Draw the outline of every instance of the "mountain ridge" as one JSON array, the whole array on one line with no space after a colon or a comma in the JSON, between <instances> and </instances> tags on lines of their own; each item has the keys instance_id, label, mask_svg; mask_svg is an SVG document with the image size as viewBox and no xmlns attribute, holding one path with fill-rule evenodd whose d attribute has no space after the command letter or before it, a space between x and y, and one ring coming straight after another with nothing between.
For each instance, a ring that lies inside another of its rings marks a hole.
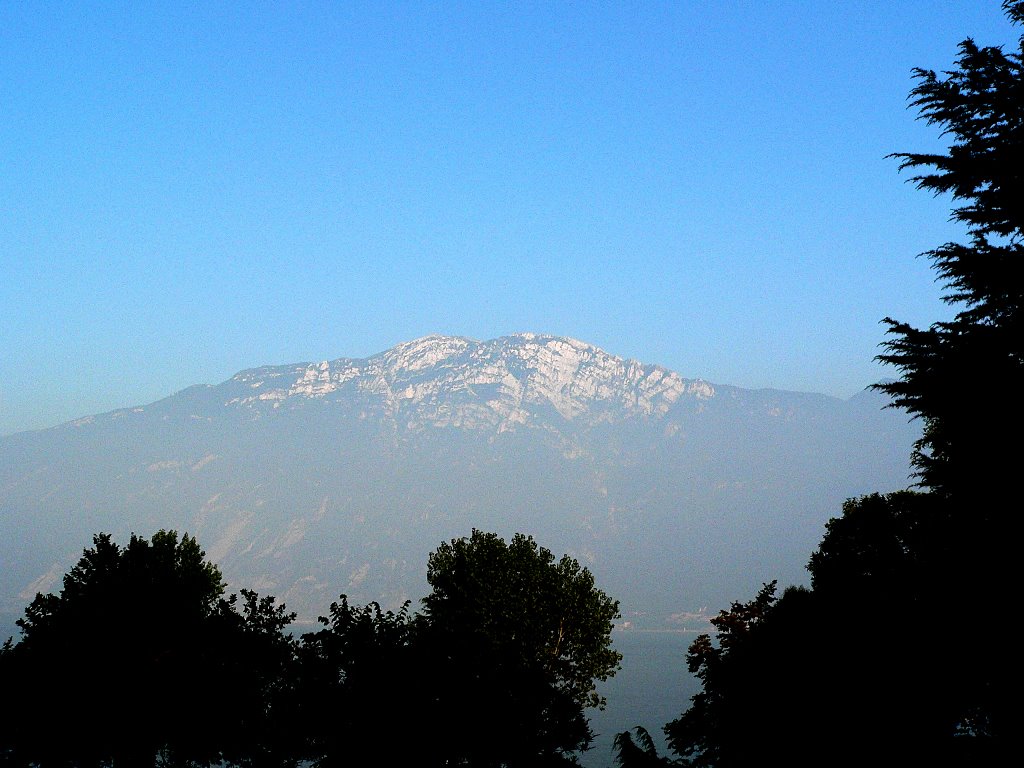
<instances>
[{"instance_id":1,"label":"mountain ridge","mask_svg":"<svg viewBox=\"0 0 1024 768\"><path fill-rule=\"evenodd\" d=\"M593 570L599 582L629 610L669 616L752 592L765 580L797 581L826 521L850 495L907 486L909 451L919 431L874 391L844 401L827 395L746 389L688 379L663 367L617 357L576 339L521 333L485 341L431 334L368 357L244 369L220 384L192 386L159 401L0 439L0 612L15 613L34 589L48 589L98 530L121 539L170 527L196 535L232 585L275 594L306 618L322 613L339 594L394 607L425 592L425 556L441 542L482 527L506 536L523 530L554 551L570 553Z\"/></svg>"},{"instance_id":2,"label":"mountain ridge","mask_svg":"<svg viewBox=\"0 0 1024 768\"><path fill-rule=\"evenodd\" d=\"M170 400L238 389L221 404L253 407L264 404L276 409L293 397L323 398L345 389L381 396L394 407L423 405L426 397L450 396L462 389L477 397L473 387L495 387L499 396L486 401L498 415L508 418L510 424L523 420L522 404L550 404L567 421L588 413L592 404L621 405L628 416L664 414L683 396L707 401L718 393L823 398L844 402L864 396L865 389L846 399L813 392L799 392L774 388L752 389L708 382L702 378L687 378L669 368L611 354L596 346L570 337L522 332L480 342L469 337L429 334L363 358L342 357L317 362L307 361L242 369L220 384L196 384L153 402L77 418L48 429L89 424L96 419L144 412ZM478 375L457 375L475 369ZM591 374L581 381L580 370Z\"/></svg>"}]
</instances>

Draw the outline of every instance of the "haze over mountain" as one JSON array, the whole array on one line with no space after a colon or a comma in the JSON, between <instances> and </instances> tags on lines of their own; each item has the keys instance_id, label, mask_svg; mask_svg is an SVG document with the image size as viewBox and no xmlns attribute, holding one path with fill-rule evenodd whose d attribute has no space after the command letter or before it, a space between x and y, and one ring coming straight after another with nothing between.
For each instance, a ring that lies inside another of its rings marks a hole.
<instances>
[{"instance_id":1,"label":"haze over mountain","mask_svg":"<svg viewBox=\"0 0 1024 768\"><path fill-rule=\"evenodd\" d=\"M150 405L113 411L48 429L0 438L0 605L7 626L36 592L53 589L96 531L110 531L118 540L168 527L195 534L232 585L276 595L308 621L344 592L355 602L377 600L389 608L424 595L426 557L440 542L480 528L502 533L528 532L556 554L568 552L592 569L601 588L621 600L624 617L640 625L679 628L778 577L784 583L804 580L803 566L820 538L823 524L849 496L908 486L910 447L919 430L871 390L844 401L823 395L739 388L690 379L664 368L620 358L572 338L521 334L480 342L461 337L427 336L368 358L262 367L241 372L219 385L196 385Z\"/></svg>"}]
</instances>

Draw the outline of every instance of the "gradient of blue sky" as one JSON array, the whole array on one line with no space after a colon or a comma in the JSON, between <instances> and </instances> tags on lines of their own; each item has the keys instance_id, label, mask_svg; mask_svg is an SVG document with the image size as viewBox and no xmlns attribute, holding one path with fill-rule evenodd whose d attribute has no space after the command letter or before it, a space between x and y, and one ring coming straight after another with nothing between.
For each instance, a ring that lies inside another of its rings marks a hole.
<instances>
[{"instance_id":1,"label":"gradient of blue sky","mask_svg":"<svg viewBox=\"0 0 1024 768\"><path fill-rule=\"evenodd\" d=\"M850 395L888 373L873 362L886 314L924 325L947 314L921 251L959 235L947 221L949 204L912 189L886 153L942 147L940 138L905 108L912 67L948 68L966 35L984 44L1010 44L1017 35L994 2L395 3L18 3L0 1L0 435L154 400L194 383L218 383L244 367L369 354L434 331L484 339L526 330L575 336L611 351L716 382Z\"/></svg>"}]
</instances>

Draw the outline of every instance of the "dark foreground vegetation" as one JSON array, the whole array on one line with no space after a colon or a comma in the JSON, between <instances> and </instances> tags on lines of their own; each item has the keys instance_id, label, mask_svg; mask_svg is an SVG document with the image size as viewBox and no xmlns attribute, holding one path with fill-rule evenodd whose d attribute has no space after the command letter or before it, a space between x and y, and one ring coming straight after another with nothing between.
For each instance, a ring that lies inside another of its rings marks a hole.
<instances>
[{"instance_id":1,"label":"dark foreground vegetation","mask_svg":"<svg viewBox=\"0 0 1024 768\"><path fill-rule=\"evenodd\" d=\"M296 636L287 630L294 617L273 599L247 591L225 598L222 576L193 539L161 531L148 540L134 536L124 548L100 534L66 577L59 595L37 595L20 621L21 641L7 643L0 654L0 763L12 766L290 766L306 760L316 765L526 766L569 765L592 738L583 709L603 704L593 685L615 673L621 656L610 648L617 603L595 587L591 574L568 556L558 561L530 537L518 535L509 542L482 531L443 545L429 557L428 580L432 588L420 613L382 611L376 604L354 608L343 598L332 606L319 631Z\"/></svg>"},{"instance_id":2,"label":"dark foreground vegetation","mask_svg":"<svg viewBox=\"0 0 1024 768\"><path fill-rule=\"evenodd\" d=\"M942 244L927 254L946 290L945 301L958 309L954 319L921 329L887 318L889 335L881 360L898 368L901 379L878 387L924 424L912 458L921 491L869 496L848 502L810 559L811 589L789 588L779 596L772 582L749 602L737 602L713 620L718 643L703 635L689 648L688 665L704 686L688 710L664 728L676 760L660 757L643 728L619 735L616 742L620 765L753 766L857 766L880 765L969 766L1009 764L1020 737L1018 642L1009 625L1016 601L1019 545L1015 530L1024 384L1024 327L1021 310L1024 293L1024 36L1016 53L964 41L952 72L917 70L911 105L952 140L947 154L895 154L920 189L954 198L953 220L966 226L967 242ZM1024 1L1005 1L1002 8L1017 25L1024 21Z\"/></svg>"},{"instance_id":3,"label":"dark foreground vegetation","mask_svg":"<svg viewBox=\"0 0 1024 768\"><path fill-rule=\"evenodd\" d=\"M922 330L889 318L883 361L896 367L902 377L879 387L924 425L913 458L921 489L849 500L810 559L811 588L766 586L748 602L737 602L712 620L718 637L700 636L686 658L703 687L685 713L664 727L674 758L662 757L642 727L616 737L617 759L622 766L972 766L1008 764L1019 738L1018 653L1010 627L1016 601L1015 473L1019 468L1024 359L1021 307L1024 290L1024 84L1024 38L1015 54L965 41L952 72L918 71L911 104L952 139L947 154L895 154L920 189L954 198L952 218L966 226L967 242L943 244L929 253L956 317ZM570 557L558 561L527 536L504 540L479 531L441 547L428 559L429 594L420 613L334 603L320 630L297 637L287 631L293 617L272 599L246 591L225 599L222 577L193 539L164 531L121 548L101 534L65 578L60 595L37 595L20 622L21 638L0 652L0 762L11 766L296 765L540 766L570 764L591 739L584 708L600 704L593 686L618 668L609 633L618 607ZM1024 0L1002 4L1014 23L1024 22Z\"/></svg>"}]
</instances>

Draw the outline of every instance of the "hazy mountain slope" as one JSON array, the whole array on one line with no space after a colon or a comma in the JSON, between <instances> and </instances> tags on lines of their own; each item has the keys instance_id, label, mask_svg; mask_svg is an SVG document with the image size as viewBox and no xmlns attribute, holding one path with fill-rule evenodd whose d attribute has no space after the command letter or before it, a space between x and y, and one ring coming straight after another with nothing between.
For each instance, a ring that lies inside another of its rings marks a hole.
<instances>
[{"instance_id":1,"label":"hazy mountain slope","mask_svg":"<svg viewBox=\"0 0 1024 768\"><path fill-rule=\"evenodd\" d=\"M161 526L193 532L233 583L277 595L309 619L342 593L391 605L423 595L426 555L442 541L478 528L529 532L557 553L568 551L591 567L604 589L622 599L625 611L646 610L658 615L710 605L712 609L751 593L768 578L796 581L827 520L850 495L907 486L908 454L917 430L871 392L844 401L819 395L719 386L618 357L572 339L524 334L484 342L432 335L368 358L245 370L220 385L192 387L158 402L0 439L0 610L19 613L37 589L49 589L97 531L150 534Z\"/></svg>"}]
</instances>

